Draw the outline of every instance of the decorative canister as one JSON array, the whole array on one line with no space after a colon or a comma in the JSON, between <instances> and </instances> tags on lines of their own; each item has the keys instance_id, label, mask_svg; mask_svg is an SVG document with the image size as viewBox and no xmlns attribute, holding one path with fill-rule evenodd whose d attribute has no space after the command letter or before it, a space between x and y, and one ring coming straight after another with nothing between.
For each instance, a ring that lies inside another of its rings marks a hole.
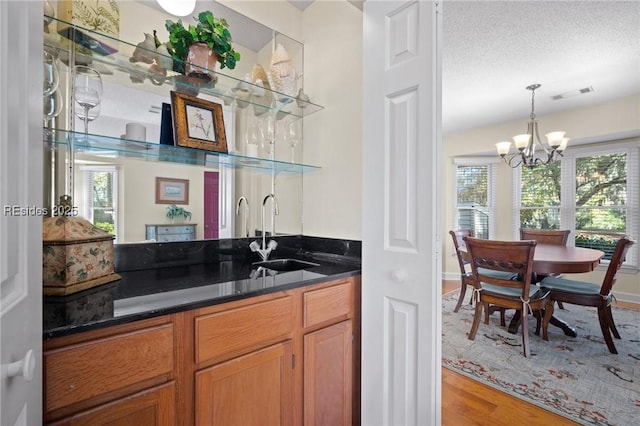
<instances>
[{"instance_id":1,"label":"decorative canister","mask_svg":"<svg viewBox=\"0 0 640 426\"><path fill-rule=\"evenodd\" d=\"M95 226L83 218L67 216L44 217L43 224L43 295L66 295L120 279L119 275L114 272L114 261L113 242L114 236Z\"/></svg>"}]
</instances>

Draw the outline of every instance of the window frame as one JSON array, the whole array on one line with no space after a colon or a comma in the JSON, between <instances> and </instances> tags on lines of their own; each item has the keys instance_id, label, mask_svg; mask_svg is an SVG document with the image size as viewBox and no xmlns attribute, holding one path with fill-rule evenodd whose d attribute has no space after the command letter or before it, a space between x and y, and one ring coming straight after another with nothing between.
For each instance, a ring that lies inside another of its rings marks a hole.
<instances>
[{"instance_id":1,"label":"window frame","mask_svg":"<svg viewBox=\"0 0 640 426\"><path fill-rule=\"evenodd\" d=\"M633 240L638 241L640 237L640 138L632 138L626 141L604 144L595 146L587 144L570 147L559 161L561 162L561 182L571 182L561 184L560 223L560 229L570 229L574 237L576 223L575 219L576 177L576 159L593 156L620 153L625 153L627 157L627 200L626 204L627 214L626 234ZM522 170L520 166L513 172L513 198L514 202L513 217L513 232L514 238L519 238L521 199L521 186ZM640 251L637 243L631 247L627 255L627 259L621 268L630 271L640 271ZM604 259L599 268L608 267L609 261ZM570 237L568 245L574 246L574 238Z\"/></svg>"},{"instance_id":2,"label":"window frame","mask_svg":"<svg viewBox=\"0 0 640 426\"><path fill-rule=\"evenodd\" d=\"M83 190L84 202L81 214L93 224L93 210L99 209L104 210L103 208L97 208L93 206L92 181L90 177L92 173L108 172L113 173L112 182L112 208L113 212L115 237L114 242L117 244L119 232L119 221L118 219L119 213L118 209L119 205L119 175L120 167L116 165L82 165L80 169L83 173L83 180L84 186Z\"/></svg>"},{"instance_id":3,"label":"window frame","mask_svg":"<svg viewBox=\"0 0 640 426\"><path fill-rule=\"evenodd\" d=\"M458 189L457 180L459 167L472 166L488 166L487 187L487 192L488 230L489 228L488 239L496 239L496 208L497 204L496 197L496 183L499 160L493 158L483 157L459 157L453 159L453 201L453 225L456 230L460 219L458 203Z\"/></svg>"}]
</instances>

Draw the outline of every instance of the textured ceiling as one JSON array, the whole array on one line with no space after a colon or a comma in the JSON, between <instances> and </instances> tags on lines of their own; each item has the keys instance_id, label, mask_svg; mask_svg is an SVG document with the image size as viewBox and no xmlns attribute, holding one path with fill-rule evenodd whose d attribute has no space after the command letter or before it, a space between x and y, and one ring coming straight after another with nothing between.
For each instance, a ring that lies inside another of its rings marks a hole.
<instances>
[{"instance_id":1,"label":"textured ceiling","mask_svg":"<svg viewBox=\"0 0 640 426\"><path fill-rule=\"evenodd\" d=\"M466 2L445 0L443 8L443 132L450 132L474 128L521 118L525 122L530 112L530 92L524 88L534 82L543 85L536 92L536 114L540 116L564 110L603 102L640 92L640 1L602 1L476 1ZM594 92L553 101L552 96L592 86Z\"/></svg>"}]
</instances>

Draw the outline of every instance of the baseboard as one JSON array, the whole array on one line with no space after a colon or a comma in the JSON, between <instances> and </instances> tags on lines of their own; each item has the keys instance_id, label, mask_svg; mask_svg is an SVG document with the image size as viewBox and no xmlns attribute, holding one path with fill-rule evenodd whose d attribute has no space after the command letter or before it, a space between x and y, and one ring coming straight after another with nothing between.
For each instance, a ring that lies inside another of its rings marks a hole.
<instances>
[{"instance_id":1,"label":"baseboard","mask_svg":"<svg viewBox=\"0 0 640 426\"><path fill-rule=\"evenodd\" d=\"M444 280L460 280L460 274L459 272L457 273L443 273L442 278Z\"/></svg>"},{"instance_id":2,"label":"baseboard","mask_svg":"<svg viewBox=\"0 0 640 426\"><path fill-rule=\"evenodd\" d=\"M623 292L613 291L613 294L616 300L621 301L638 304L640 305L640 294L629 293Z\"/></svg>"}]
</instances>

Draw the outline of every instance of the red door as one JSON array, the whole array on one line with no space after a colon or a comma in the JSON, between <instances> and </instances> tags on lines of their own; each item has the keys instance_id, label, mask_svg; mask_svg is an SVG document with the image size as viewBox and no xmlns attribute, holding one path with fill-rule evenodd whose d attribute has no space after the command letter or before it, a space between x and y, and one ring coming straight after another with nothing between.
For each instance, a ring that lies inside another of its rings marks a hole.
<instances>
[{"instance_id":1,"label":"red door","mask_svg":"<svg viewBox=\"0 0 640 426\"><path fill-rule=\"evenodd\" d=\"M204 171L204 239L219 239L219 234L219 172L214 172Z\"/></svg>"}]
</instances>

